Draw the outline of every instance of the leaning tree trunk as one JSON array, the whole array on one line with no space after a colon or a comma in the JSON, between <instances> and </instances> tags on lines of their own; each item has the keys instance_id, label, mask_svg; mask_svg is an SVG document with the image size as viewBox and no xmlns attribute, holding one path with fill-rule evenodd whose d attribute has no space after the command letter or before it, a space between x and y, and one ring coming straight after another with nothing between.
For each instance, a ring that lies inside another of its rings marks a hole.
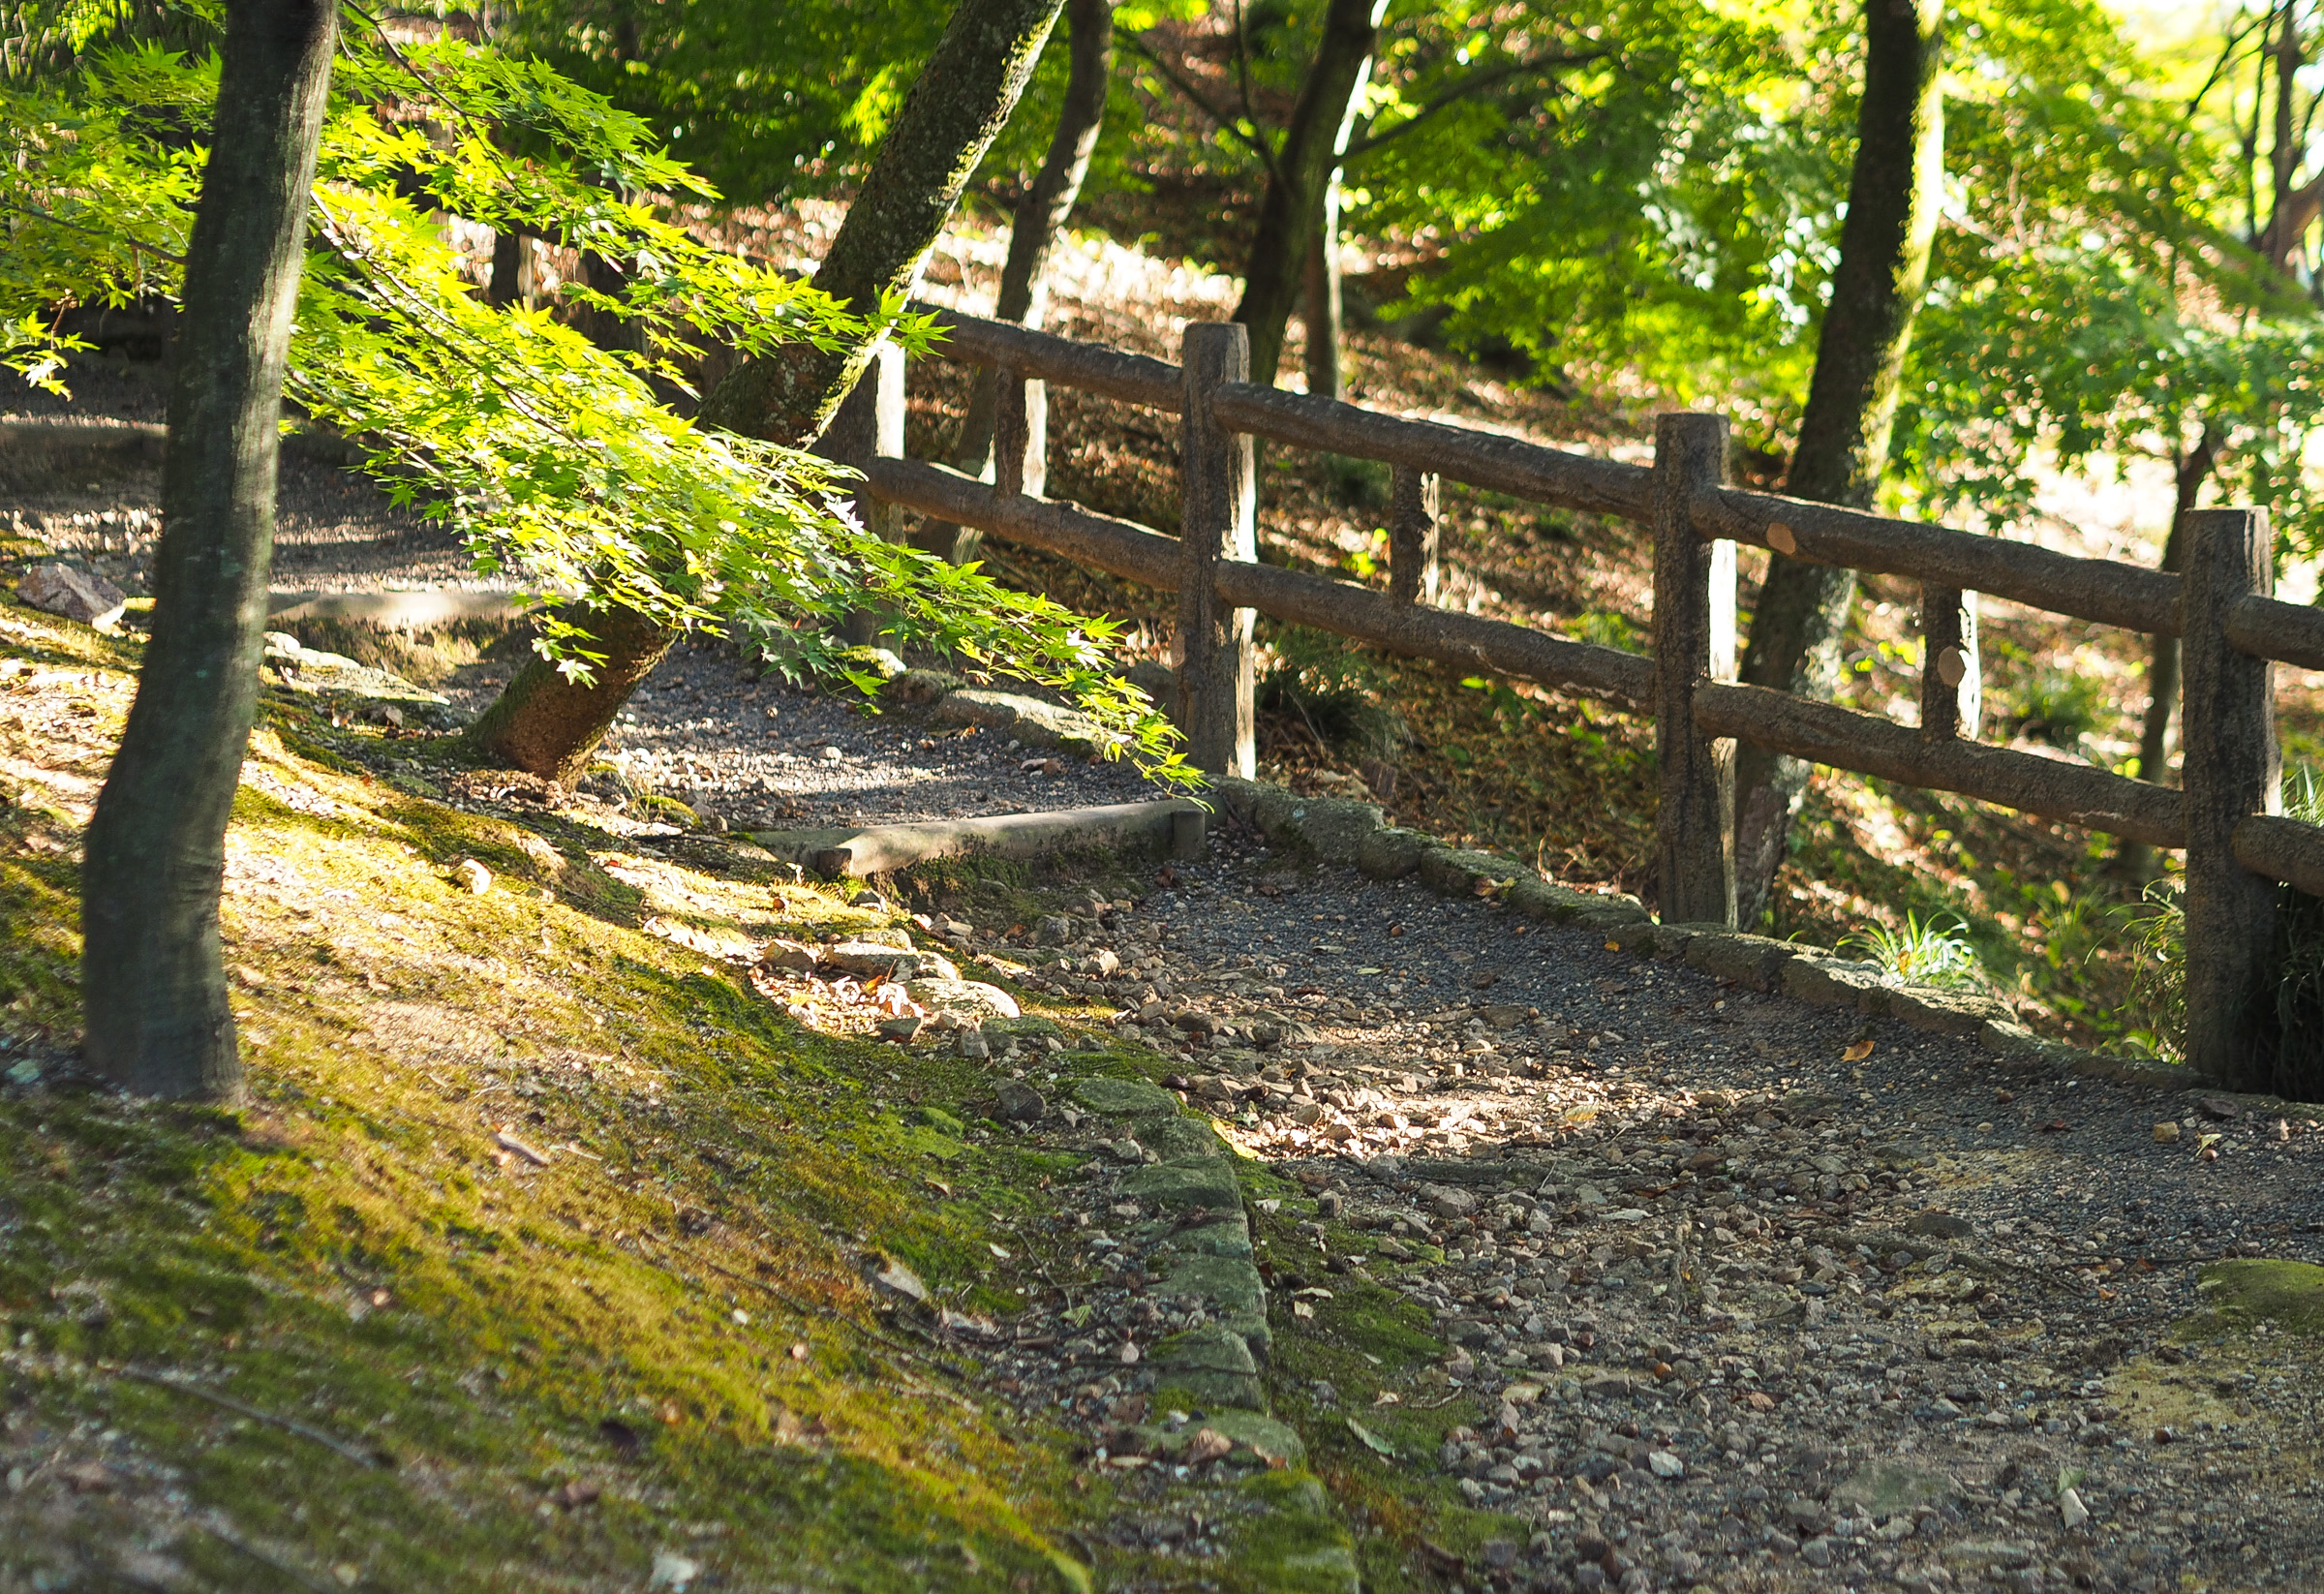
<instances>
[{"instance_id":1,"label":"leaning tree trunk","mask_svg":"<svg viewBox=\"0 0 2324 1594\"><path fill-rule=\"evenodd\" d=\"M962 0L880 147L863 185L813 281L840 305L866 314L875 311L886 291L907 292L973 171L1023 92L1063 0ZM551 779L569 780L583 770L615 714L676 640L676 633L639 623L616 610L564 615L592 633L605 657L589 685L566 678L545 659L530 659L469 734L470 746L483 755ZM870 342L830 350L800 342L736 366L707 396L701 422L795 448L813 443L873 357Z\"/></svg>"},{"instance_id":2,"label":"leaning tree trunk","mask_svg":"<svg viewBox=\"0 0 2324 1594\"><path fill-rule=\"evenodd\" d=\"M1866 0L1867 58L1847 217L1810 391L1785 490L1796 498L1868 507L1881 479L1911 324L1922 298L1942 194L1942 112L1940 75L1942 0ZM1841 636L1854 591L1854 572L1771 555L1739 675L1747 683L1828 699L1838 685ZM1737 751L1736 866L1739 923L1755 925L1765 908L1810 769L1798 761L1746 746Z\"/></svg>"},{"instance_id":3,"label":"leaning tree trunk","mask_svg":"<svg viewBox=\"0 0 2324 1594\"><path fill-rule=\"evenodd\" d=\"M82 884L86 1058L106 1077L143 1095L233 1099L243 1077L219 940L224 842L257 703L273 532L281 390L303 258L306 217L336 38L333 0L240 0L229 9L213 138L187 255L183 301L172 354L163 488L164 532L156 554L154 625L133 707L86 839Z\"/></svg>"},{"instance_id":4,"label":"leaning tree trunk","mask_svg":"<svg viewBox=\"0 0 2324 1594\"><path fill-rule=\"evenodd\" d=\"M1078 199L1100 136L1110 84L1113 54L1113 0L1067 0L1065 11L1070 46L1069 77L1057 124L1041 168L1014 209L1009 251L1001 273L994 318L1038 329L1046 318L1048 261ZM981 366L973 378L968 408L951 459L955 468L980 475L990 462L997 415L997 373ZM972 529L932 524L919 544L962 564L976 556L983 535Z\"/></svg>"},{"instance_id":5,"label":"leaning tree trunk","mask_svg":"<svg viewBox=\"0 0 2324 1594\"><path fill-rule=\"evenodd\" d=\"M1387 0L1331 0L1315 56L1308 67L1282 143L1272 163L1245 269L1243 294L1233 319L1247 327L1250 341L1250 382L1267 386L1275 381L1289 321L1298 306L1305 281L1304 265L1319 228L1329 184L1344 156L1372 61Z\"/></svg>"}]
</instances>

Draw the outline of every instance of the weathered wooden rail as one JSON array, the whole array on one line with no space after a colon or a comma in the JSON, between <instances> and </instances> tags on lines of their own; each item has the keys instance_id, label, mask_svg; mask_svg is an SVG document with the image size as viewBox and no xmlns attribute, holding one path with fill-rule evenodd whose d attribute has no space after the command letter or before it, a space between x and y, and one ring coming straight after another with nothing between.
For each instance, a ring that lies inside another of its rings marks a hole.
<instances>
[{"instance_id":1,"label":"weathered wooden rail","mask_svg":"<svg viewBox=\"0 0 2324 1594\"><path fill-rule=\"evenodd\" d=\"M1734 923L1732 745L1738 742L1918 787L1945 791L2184 851L2189 1064L2221 1083L2249 1083L2263 1043L2278 880L2324 895L2324 829L2281 817L2271 661L2324 669L2324 612L2275 600L2266 511L2233 507L2191 514L2184 576L1725 484L1726 421L1700 413L1661 415L1652 466L1624 463L1249 383L1243 329L1226 322L1190 325L1177 365L948 312L943 356L997 369L1000 395L994 481L902 456L902 359L889 349L836 420L824 449L865 472L864 510L892 529L898 507L981 531L1177 595L1184 655L1176 714L1199 766L1248 777L1254 764L1252 620L1257 612L1398 651L1605 697L1658 717L1658 905L1666 922ZM2181 639L2184 657L2182 789L2017 749L1979 744L1975 605L1980 592L2066 616ZM1655 538L1653 658L1435 607L1437 485L1442 476L1535 503L1647 522ZM1919 726L1734 683L1736 544L1921 583L1925 663ZM1390 592L1257 563L1254 439L1391 464ZM1044 497L1048 383L1180 415L1182 523L1177 536Z\"/></svg>"}]
</instances>

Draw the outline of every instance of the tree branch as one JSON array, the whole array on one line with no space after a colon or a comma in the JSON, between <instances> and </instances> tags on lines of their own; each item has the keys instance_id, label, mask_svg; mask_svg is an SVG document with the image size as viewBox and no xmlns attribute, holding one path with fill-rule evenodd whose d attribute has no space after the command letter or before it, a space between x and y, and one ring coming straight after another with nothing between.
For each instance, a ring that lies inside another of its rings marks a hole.
<instances>
[{"instance_id":1,"label":"tree branch","mask_svg":"<svg viewBox=\"0 0 2324 1594\"><path fill-rule=\"evenodd\" d=\"M1557 54L1537 56L1479 71L1426 102L1411 115L1382 132L1370 133L1353 143L1343 159L1347 165L1406 134L1439 112L1475 94L1517 77L1553 68L1584 64L1605 58L1611 51L1600 49L1578 54Z\"/></svg>"},{"instance_id":2,"label":"tree branch","mask_svg":"<svg viewBox=\"0 0 2324 1594\"><path fill-rule=\"evenodd\" d=\"M1276 175L1276 159L1271 146L1215 104L1196 85L1138 36L1131 36L1127 41L1131 49L1144 58L1201 111L1212 119L1222 131L1242 141L1256 153L1270 177Z\"/></svg>"}]
</instances>

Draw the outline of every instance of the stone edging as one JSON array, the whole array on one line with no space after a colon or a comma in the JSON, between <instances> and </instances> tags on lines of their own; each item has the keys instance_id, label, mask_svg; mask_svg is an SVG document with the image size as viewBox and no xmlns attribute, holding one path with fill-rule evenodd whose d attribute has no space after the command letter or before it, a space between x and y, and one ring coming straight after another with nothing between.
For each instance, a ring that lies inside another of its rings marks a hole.
<instances>
[{"instance_id":1,"label":"stone edging","mask_svg":"<svg viewBox=\"0 0 2324 1594\"><path fill-rule=\"evenodd\" d=\"M1182 1457L1208 1432L1294 1475L1269 1492L1265 1508L1290 1531L1278 1536L1287 1561L1278 1571L1297 1571L1301 1588L1360 1590L1353 1546L1315 1481L1302 1474L1306 1452L1296 1431L1269 1414L1263 1372L1272 1353L1266 1286L1258 1269L1234 1153L1204 1119L1187 1114L1175 1094L1151 1083L1087 1075L1069 1087L1076 1105L1100 1119L1128 1125L1127 1150L1140 1160L1116 1176L1115 1193L1154 1211L1141 1265L1162 1273L1155 1290L1162 1296L1200 1299L1212 1321L1155 1344L1147 1359L1157 1388L1178 1389L1199 1405L1203 1420L1170 1428L1155 1411L1137 1429L1145 1454L1167 1461Z\"/></svg>"},{"instance_id":2,"label":"stone edging","mask_svg":"<svg viewBox=\"0 0 2324 1594\"><path fill-rule=\"evenodd\" d=\"M1996 998L1929 987L1887 985L1875 965L1845 958L1827 949L1705 925L1657 923L1634 895L1583 893L1538 878L1530 866L1494 854L1452 847L1422 832L1387 825L1381 806L1351 798L1306 798L1265 782L1214 776L1209 791L1224 809L1273 842L1297 844L1324 863L1355 867L1377 880L1417 876L1433 891L1452 897L1490 895L1525 917L1602 933L1609 948L1669 958L1754 991L1780 994L1814 1004L1851 1007L1869 1017L1888 1017L1924 1030L1972 1038L2009 1066L2028 1070L2044 1067L2161 1090L2217 1090L2176 1066L2103 1056L2037 1036ZM2278 1112L2310 1112L2269 1096L2239 1096Z\"/></svg>"}]
</instances>

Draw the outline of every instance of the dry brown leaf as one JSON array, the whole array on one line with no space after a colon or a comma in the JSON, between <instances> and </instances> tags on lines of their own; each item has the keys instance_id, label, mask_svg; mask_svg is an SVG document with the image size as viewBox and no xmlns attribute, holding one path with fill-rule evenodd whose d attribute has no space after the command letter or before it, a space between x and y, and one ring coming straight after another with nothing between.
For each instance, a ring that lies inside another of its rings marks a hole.
<instances>
[{"instance_id":1,"label":"dry brown leaf","mask_svg":"<svg viewBox=\"0 0 2324 1594\"><path fill-rule=\"evenodd\" d=\"M1865 1039L1849 1046L1842 1055L1846 1062L1859 1062L1871 1057L1875 1050L1875 1042L1870 1039Z\"/></svg>"}]
</instances>

